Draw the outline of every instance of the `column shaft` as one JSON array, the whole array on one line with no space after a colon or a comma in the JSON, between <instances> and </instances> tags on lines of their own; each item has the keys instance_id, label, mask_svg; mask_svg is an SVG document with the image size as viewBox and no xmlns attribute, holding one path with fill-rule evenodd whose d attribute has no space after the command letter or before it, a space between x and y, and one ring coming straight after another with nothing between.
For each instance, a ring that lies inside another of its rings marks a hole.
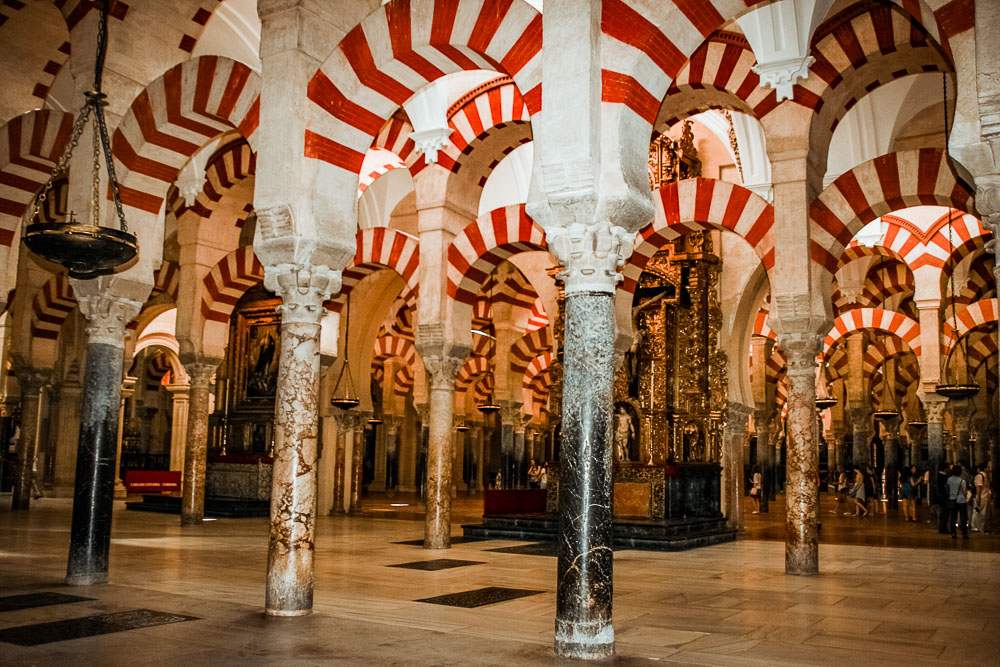
<instances>
[{"instance_id":1,"label":"column shaft","mask_svg":"<svg viewBox=\"0 0 1000 667\"><path fill-rule=\"evenodd\" d=\"M201 525L204 517L209 420L210 379L219 364L211 362L193 362L184 365L190 377L190 398L184 456L181 510L181 526Z\"/></svg>"},{"instance_id":2,"label":"column shaft","mask_svg":"<svg viewBox=\"0 0 1000 667\"><path fill-rule=\"evenodd\" d=\"M20 433L16 449L17 465L12 494L12 510L29 510L39 422L40 392L43 382L41 378L33 373L19 376L22 394L21 399L21 418Z\"/></svg>"},{"instance_id":3,"label":"column shaft","mask_svg":"<svg viewBox=\"0 0 1000 667\"><path fill-rule=\"evenodd\" d=\"M361 495L363 483L363 461L365 441L364 437L363 418L356 415L353 419L351 433L351 458L350 501L349 512L354 513L360 511L362 506Z\"/></svg>"},{"instance_id":4,"label":"column shaft","mask_svg":"<svg viewBox=\"0 0 1000 667\"><path fill-rule=\"evenodd\" d=\"M555 642L557 654L569 657L595 658L610 655L615 647L612 620L613 573L611 490L612 454L612 381L614 376L613 351L615 328L612 293L567 291L565 306L565 327L562 426L558 490L560 507Z\"/></svg>"},{"instance_id":5,"label":"column shaft","mask_svg":"<svg viewBox=\"0 0 1000 667\"><path fill-rule=\"evenodd\" d=\"M271 498L271 518L265 608L269 616L296 616L311 613L314 582L313 565L317 474L318 406L320 375L319 337L323 303L335 281L330 273L315 268L307 275L307 268L275 276L283 302L279 309L281 316L281 346L274 422L275 444Z\"/></svg>"},{"instance_id":6,"label":"column shaft","mask_svg":"<svg viewBox=\"0 0 1000 667\"><path fill-rule=\"evenodd\" d=\"M346 416L339 414L335 420L336 426L336 441L332 491L332 514L345 514L345 505L344 500L345 496L346 450Z\"/></svg>"},{"instance_id":7,"label":"column shaft","mask_svg":"<svg viewBox=\"0 0 1000 667\"><path fill-rule=\"evenodd\" d=\"M816 382L816 356L822 338L807 334L790 334L778 339L788 358L789 393L788 398L786 471L786 534L785 567L786 573L799 575L818 574L818 550L819 474L817 421L815 416Z\"/></svg>"},{"instance_id":8,"label":"column shaft","mask_svg":"<svg viewBox=\"0 0 1000 667\"><path fill-rule=\"evenodd\" d=\"M428 450L424 547L431 549L450 548L453 445L453 435L452 430L455 377L462 361L453 357L427 355L423 358L428 376L429 409L428 422Z\"/></svg>"}]
</instances>

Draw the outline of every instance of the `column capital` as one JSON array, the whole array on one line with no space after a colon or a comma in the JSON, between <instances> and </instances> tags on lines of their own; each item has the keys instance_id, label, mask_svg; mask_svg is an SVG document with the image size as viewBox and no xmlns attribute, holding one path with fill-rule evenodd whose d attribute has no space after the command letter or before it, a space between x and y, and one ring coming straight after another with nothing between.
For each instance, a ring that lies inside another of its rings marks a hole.
<instances>
[{"instance_id":1,"label":"column capital","mask_svg":"<svg viewBox=\"0 0 1000 667\"><path fill-rule=\"evenodd\" d=\"M341 284L341 271L333 270L326 266L313 266L302 264L282 264L265 267L265 285L281 297L282 303L277 309L284 324L288 323L319 324L324 312L323 303L330 298L331 294L340 290Z\"/></svg>"},{"instance_id":2,"label":"column capital","mask_svg":"<svg viewBox=\"0 0 1000 667\"><path fill-rule=\"evenodd\" d=\"M221 359L200 356L192 358L181 357L181 362L190 379L190 385L203 384L208 384L213 374L217 372Z\"/></svg>"},{"instance_id":3,"label":"column capital","mask_svg":"<svg viewBox=\"0 0 1000 667\"><path fill-rule=\"evenodd\" d=\"M402 422L402 417L395 415L384 415L383 420L388 434L393 435L397 434Z\"/></svg>"},{"instance_id":4,"label":"column capital","mask_svg":"<svg viewBox=\"0 0 1000 667\"><path fill-rule=\"evenodd\" d=\"M33 396L38 394L42 387L50 383L52 376L52 370L26 366L16 366L13 370L16 377L23 396L29 394Z\"/></svg>"},{"instance_id":5,"label":"column capital","mask_svg":"<svg viewBox=\"0 0 1000 667\"><path fill-rule=\"evenodd\" d=\"M453 389L457 374L465 360L458 357L439 354L422 355L424 367L428 377L428 385L430 389Z\"/></svg>"},{"instance_id":6,"label":"column capital","mask_svg":"<svg viewBox=\"0 0 1000 667\"><path fill-rule=\"evenodd\" d=\"M924 407L926 418L928 424L943 424L945 411L949 399L934 394L924 393L917 393Z\"/></svg>"},{"instance_id":7,"label":"column capital","mask_svg":"<svg viewBox=\"0 0 1000 667\"><path fill-rule=\"evenodd\" d=\"M576 223L566 226L546 229L547 241L550 249L565 269L556 276L564 282L566 294L585 292L604 292L613 293L616 285L623 277L617 270L632 252L635 234L619 226L606 222L595 224Z\"/></svg>"},{"instance_id":8,"label":"column capital","mask_svg":"<svg viewBox=\"0 0 1000 667\"><path fill-rule=\"evenodd\" d=\"M502 425L511 425L516 429L521 422L521 412L522 404L509 401L501 401L500 416Z\"/></svg>"},{"instance_id":9,"label":"column capital","mask_svg":"<svg viewBox=\"0 0 1000 667\"><path fill-rule=\"evenodd\" d=\"M76 295L81 313L84 315L88 344L104 344L124 349L126 326L139 314L143 303L129 298L105 292L106 293L85 293Z\"/></svg>"}]
</instances>

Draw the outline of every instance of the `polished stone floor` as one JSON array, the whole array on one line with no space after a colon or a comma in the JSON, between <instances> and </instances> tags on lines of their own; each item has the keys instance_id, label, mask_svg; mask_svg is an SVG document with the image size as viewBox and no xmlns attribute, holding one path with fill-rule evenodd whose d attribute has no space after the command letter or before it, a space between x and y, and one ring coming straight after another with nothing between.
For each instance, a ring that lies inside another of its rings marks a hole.
<instances>
[{"instance_id":1,"label":"polished stone floor","mask_svg":"<svg viewBox=\"0 0 1000 667\"><path fill-rule=\"evenodd\" d=\"M36 599L45 606L24 606L30 597L0 602L0 637L27 637L46 642L26 645L0 639L0 665L88 665L359 664L404 665L464 664L507 665L562 664L551 654L556 560L537 548L518 553L495 551L518 543L494 541L458 543L449 551L430 551L402 542L420 539L423 527L411 498L372 500L362 517L322 517L318 524L315 615L296 619L268 619L262 613L267 524L265 519L221 519L183 530L173 516L115 511L110 585L74 588L62 586L71 509L67 500L41 499L26 513L9 512L9 496L0 496L0 598L46 593L93 598L74 601L46 595ZM827 515L822 531L920 536L920 546L821 545L821 576L793 577L783 574L783 544L766 536L679 553L618 550L615 555L616 664L662 662L705 665L829 665L883 664L1000 665L1000 548L991 548L995 537L975 535L967 542L942 539L925 524ZM748 535L772 530L779 514L751 517ZM461 521L475 518L477 501L459 498L456 509ZM444 559L469 563L419 568L393 566Z\"/></svg>"}]
</instances>

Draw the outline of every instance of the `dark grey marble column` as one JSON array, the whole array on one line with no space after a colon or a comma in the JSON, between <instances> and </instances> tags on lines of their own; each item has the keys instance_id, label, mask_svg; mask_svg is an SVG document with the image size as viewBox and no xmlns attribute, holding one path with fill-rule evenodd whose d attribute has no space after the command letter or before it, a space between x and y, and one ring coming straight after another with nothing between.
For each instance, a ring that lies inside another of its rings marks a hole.
<instances>
[{"instance_id":1,"label":"dark grey marble column","mask_svg":"<svg viewBox=\"0 0 1000 667\"><path fill-rule=\"evenodd\" d=\"M88 343L86 353L72 518L66 581L68 585L88 585L107 583L114 493L116 453L123 372L123 354L126 326L138 313L142 303L124 298L107 295L78 295L79 306L85 317Z\"/></svg>"},{"instance_id":2,"label":"dark grey marble column","mask_svg":"<svg viewBox=\"0 0 1000 667\"><path fill-rule=\"evenodd\" d=\"M40 392L51 376L51 371L31 368L20 368L16 372L21 393L21 401L20 432L16 447L17 464L12 492L12 510L28 510L30 506L32 480L33 480L39 424Z\"/></svg>"},{"instance_id":3,"label":"dark grey marble column","mask_svg":"<svg viewBox=\"0 0 1000 667\"><path fill-rule=\"evenodd\" d=\"M885 487L888 508L894 510L898 509L898 488L899 472L902 464L899 443L899 418L884 423L885 433Z\"/></svg>"},{"instance_id":4,"label":"dark grey marble column","mask_svg":"<svg viewBox=\"0 0 1000 667\"><path fill-rule=\"evenodd\" d=\"M502 484L503 489L513 489L517 487L517 477L515 455L514 428L519 414L520 404L512 404L504 402L500 411L501 433L501 448L500 453Z\"/></svg>"},{"instance_id":5,"label":"dark grey marble column","mask_svg":"<svg viewBox=\"0 0 1000 667\"><path fill-rule=\"evenodd\" d=\"M948 400L935 394L927 394L921 397L925 411L927 424L926 431L928 454L929 482L928 494L929 504L943 504L938 492L937 484L938 476L944 462L944 412Z\"/></svg>"},{"instance_id":6,"label":"dark grey marble column","mask_svg":"<svg viewBox=\"0 0 1000 667\"><path fill-rule=\"evenodd\" d=\"M615 325L614 290L618 279L617 266L631 250L632 235L620 227L603 223L591 226L579 225L548 231L550 247L565 269L559 276L565 287L565 319L561 447L559 455L559 523L555 636L555 653L560 656L591 659L606 657L614 653L614 632L612 624L613 577L612 490L612 429Z\"/></svg>"},{"instance_id":7,"label":"dark grey marble column","mask_svg":"<svg viewBox=\"0 0 1000 667\"><path fill-rule=\"evenodd\" d=\"M863 470L871 463L870 452L870 435L869 424L872 410L868 407L856 407L851 409L851 416L853 432L852 445L853 462L854 466Z\"/></svg>"},{"instance_id":8,"label":"dark grey marble column","mask_svg":"<svg viewBox=\"0 0 1000 667\"><path fill-rule=\"evenodd\" d=\"M334 415L334 421L336 428L332 493L333 498L330 514L343 514L347 511L344 502L346 485L348 485L347 474L346 449L348 424L353 416L343 413Z\"/></svg>"}]
</instances>

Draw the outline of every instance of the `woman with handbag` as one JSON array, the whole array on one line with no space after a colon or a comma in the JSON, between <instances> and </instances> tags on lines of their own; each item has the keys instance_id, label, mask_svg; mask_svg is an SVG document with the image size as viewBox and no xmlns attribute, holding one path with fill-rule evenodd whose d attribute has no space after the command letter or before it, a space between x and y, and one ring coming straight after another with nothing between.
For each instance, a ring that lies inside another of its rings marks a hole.
<instances>
[{"instance_id":1,"label":"woman with handbag","mask_svg":"<svg viewBox=\"0 0 1000 667\"><path fill-rule=\"evenodd\" d=\"M754 508L751 514L760 514L760 500L759 500L762 487L762 477L758 466L754 466L752 470L752 486L750 490L750 495Z\"/></svg>"},{"instance_id":2,"label":"woman with handbag","mask_svg":"<svg viewBox=\"0 0 1000 667\"><path fill-rule=\"evenodd\" d=\"M855 468L854 478L854 482L848 494L852 499L855 505L855 513L851 516L867 516L868 512L866 505L866 493L865 476L860 468Z\"/></svg>"}]
</instances>

